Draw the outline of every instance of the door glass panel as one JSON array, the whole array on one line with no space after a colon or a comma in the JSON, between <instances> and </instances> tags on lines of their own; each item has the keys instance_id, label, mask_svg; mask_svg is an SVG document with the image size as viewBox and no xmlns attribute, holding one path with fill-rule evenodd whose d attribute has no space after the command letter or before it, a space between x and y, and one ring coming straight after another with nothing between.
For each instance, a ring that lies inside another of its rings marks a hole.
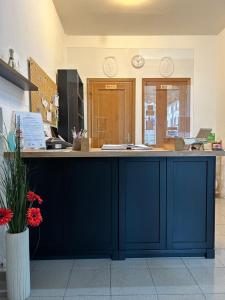
<instances>
[{"instance_id":1,"label":"door glass panel","mask_svg":"<svg viewBox=\"0 0 225 300\"><path fill-rule=\"evenodd\" d=\"M165 137L181 137L185 138L190 136L190 79L179 80L173 79L167 81L158 79L156 80L143 80L144 88L144 101L143 105L144 113L143 127L144 131L144 144L162 146Z\"/></svg>"},{"instance_id":2,"label":"door glass panel","mask_svg":"<svg viewBox=\"0 0 225 300\"><path fill-rule=\"evenodd\" d=\"M156 86L148 85L144 87L145 98L144 107L144 135L145 143L152 144L156 144Z\"/></svg>"}]
</instances>

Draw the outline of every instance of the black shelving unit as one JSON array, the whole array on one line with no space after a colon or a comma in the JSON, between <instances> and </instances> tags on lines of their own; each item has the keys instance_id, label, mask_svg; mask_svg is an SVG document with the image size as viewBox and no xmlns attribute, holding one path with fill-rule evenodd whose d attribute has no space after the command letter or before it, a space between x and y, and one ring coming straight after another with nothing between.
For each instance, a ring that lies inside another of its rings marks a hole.
<instances>
[{"instance_id":1,"label":"black shelving unit","mask_svg":"<svg viewBox=\"0 0 225 300\"><path fill-rule=\"evenodd\" d=\"M39 88L35 85L29 80L11 67L1 59L0 60L0 76L12 83L21 89L25 91L37 91L38 89Z\"/></svg>"},{"instance_id":2,"label":"black shelving unit","mask_svg":"<svg viewBox=\"0 0 225 300\"><path fill-rule=\"evenodd\" d=\"M57 80L59 99L59 115L58 130L59 134L67 141L72 143L73 139L71 130L75 127L77 131L84 129L84 114L83 91L83 84L77 70L60 69L58 71Z\"/></svg>"}]
</instances>

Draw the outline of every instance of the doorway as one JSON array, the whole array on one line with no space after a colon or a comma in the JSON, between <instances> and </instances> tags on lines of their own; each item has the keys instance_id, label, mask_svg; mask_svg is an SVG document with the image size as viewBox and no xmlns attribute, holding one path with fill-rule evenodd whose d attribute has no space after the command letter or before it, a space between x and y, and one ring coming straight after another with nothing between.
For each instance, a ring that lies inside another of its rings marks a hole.
<instances>
[{"instance_id":1,"label":"doorway","mask_svg":"<svg viewBox=\"0 0 225 300\"><path fill-rule=\"evenodd\" d=\"M88 117L88 129L92 148L98 148L105 144L114 144L135 143L135 83L136 83L135 79L105 79L94 78L92 79L87 79L87 87L88 99L87 103Z\"/></svg>"},{"instance_id":2,"label":"doorway","mask_svg":"<svg viewBox=\"0 0 225 300\"><path fill-rule=\"evenodd\" d=\"M190 136L190 78L146 78L142 80L143 94L143 143L151 145L162 146L164 142L164 137L173 137L177 136L185 138Z\"/></svg>"}]
</instances>

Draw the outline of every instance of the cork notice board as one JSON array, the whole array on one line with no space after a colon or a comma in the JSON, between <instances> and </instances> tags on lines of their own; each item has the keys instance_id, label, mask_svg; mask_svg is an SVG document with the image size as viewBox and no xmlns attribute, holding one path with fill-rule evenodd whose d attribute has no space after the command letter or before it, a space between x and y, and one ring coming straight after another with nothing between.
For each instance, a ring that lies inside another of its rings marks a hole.
<instances>
[{"instance_id":1,"label":"cork notice board","mask_svg":"<svg viewBox=\"0 0 225 300\"><path fill-rule=\"evenodd\" d=\"M31 57L29 60L29 75L31 82L35 84L38 88L38 91L32 91L30 98L30 112L40 112L42 116L44 122L48 123L52 126L57 127L58 120L58 116L57 97L57 85Z\"/></svg>"}]
</instances>

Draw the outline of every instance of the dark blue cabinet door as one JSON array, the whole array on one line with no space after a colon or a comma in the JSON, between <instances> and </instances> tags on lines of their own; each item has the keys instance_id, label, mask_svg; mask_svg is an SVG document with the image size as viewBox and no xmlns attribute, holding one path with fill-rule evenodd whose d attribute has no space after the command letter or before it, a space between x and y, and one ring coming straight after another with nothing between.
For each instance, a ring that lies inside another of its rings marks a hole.
<instances>
[{"instance_id":1,"label":"dark blue cabinet door","mask_svg":"<svg viewBox=\"0 0 225 300\"><path fill-rule=\"evenodd\" d=\"M124 158L119 160L119 244L120 252L125 254L123 255L147 254L146 250L165 248L166 234L166 158Z\"/></svg>"},{"instance_id":2,"label":"dark blue cabinet door","mask_svg":"<svg viewBox=\"0 0 225 300\"><path fill-rule=\"evenodd\" d=\"M65 203L66 218L64 223L65 229L66 252L71 255L75 254L84 257L89 255L102 257L107 256L113 257L117 255L118 249L118 216L118 203L117 173L115 167L116 162L111 158L83 158L74 160L68 159L66 163L67 167L67 173L66 175L67 181L66 185L67 189L64 199Z\"/></svg>"},{"instance_id":3,"label":"dark blue cabinet door","mask_svg":"<svg viewBox=\"0 0 225 300\"><path fill-rule=\"evenodd\" d=\"M34 253L36 258L55 258L59 257L63 258L76 257L108 257L117 258L118 252L118 195L117 164L115 160L111 158L78 158L74 159L68 158L46 159L42 159L27 161L28 165L30 164L32 172L30 178L31 187L43 197L44 201L42 206L43 222L39 228L31 229L31 257Z\"/></svg>"},{"instance_id":4,"label":"dark blue cabinet door","mask_svg":"<svg viewBox=\"0 0 225 300\"><path fill-rule=\"evenodd\" d=\"M167 233L167 247L170 249L214 249L214 202L215 158L211 157L202 157L190 158L167 158L167 218L168 222Z\"/></svg>"},{"instance_id":5,"label":"dark blue cabinet door","mask_svg":"<svg viewBox=\"0 0 225 300\"><path fill-rule=\"evenodd\" d=\"M31 259L36 258L54 258L63 257L65 253L64 226L65 211L64 206L64 199L65 193L64 186L66 180L64 170L64 165L62 160L55 161L54 159L42 158L26 160L29 172L29 178L30 188L37 193L43 198L43 202L40 207L43 217L43 221L39 227L34 228L30 228L30 253Z\"/></svg>"}]
</instances>

